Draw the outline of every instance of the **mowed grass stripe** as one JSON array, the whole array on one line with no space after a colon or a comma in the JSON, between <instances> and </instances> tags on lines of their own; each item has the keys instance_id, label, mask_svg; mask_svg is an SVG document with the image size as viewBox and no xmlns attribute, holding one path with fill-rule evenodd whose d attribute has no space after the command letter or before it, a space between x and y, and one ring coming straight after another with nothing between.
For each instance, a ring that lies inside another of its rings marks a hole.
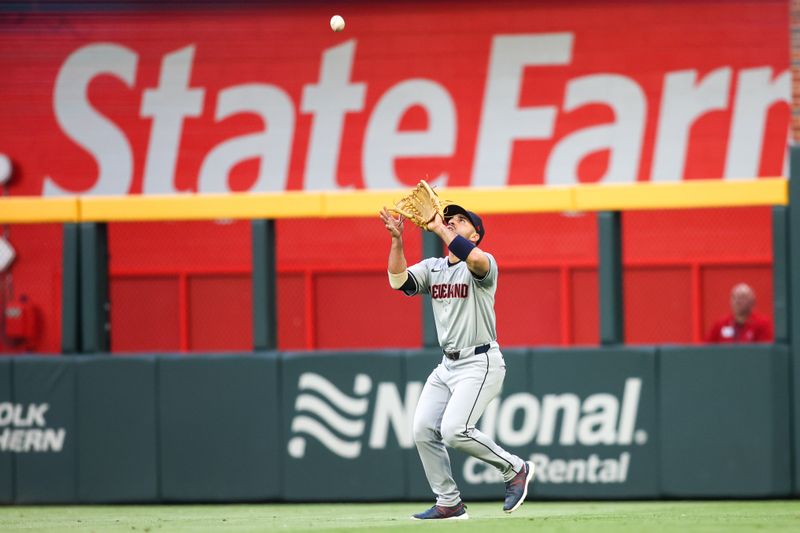
<instances>
[{"instance_id":1,"label":"mowed grass stripe","mask_svg":"<svg viewBox=\"0 0 800 533\"><path fill-rule=\"evenodd\" d=\"M47 532L66 531L131 532L144 533L220 531L263 532L331 532L389 530L393 532L443 530L465 532L595 532L642 531L657 532L680 531L714 532L747 531L800 531L800 501L620 502L548 502L530 501L512 515L503 514L500 502L468 504L471 520L430 523L409 520L411 513L425 509L430 503L320 504L161 505L57 506L0 506L0 532Z\"/></svg>"}]
</instances>

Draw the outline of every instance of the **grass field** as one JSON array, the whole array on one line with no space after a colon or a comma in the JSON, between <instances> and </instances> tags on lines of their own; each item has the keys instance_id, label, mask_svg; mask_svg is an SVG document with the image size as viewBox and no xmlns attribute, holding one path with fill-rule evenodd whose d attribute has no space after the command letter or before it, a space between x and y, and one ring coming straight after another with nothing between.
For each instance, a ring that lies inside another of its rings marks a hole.
<instances>
[{"instance_id":1,"label":"grass field","mask_svg":"<svg viewBox=\"0 0 800 533\"><path fill-rule=\"evenodd\" d=\"M504 515L500 503L468 503L470 519L466 521L426 522L409 520L411 513L425 509L429 504L398 503L388 504L283 504L116 506L19 506L0 507L0 531L49 532L66 531L125 532L195 532L218 531L241 532L330 532L386 530L391 532L422 531L433 527L437 531L512 533L517 532L570 532L667 531L720 532L743 531L800 531L800 501L612 502L529 502L512 515Z\"/></svg>"}]
</instances>

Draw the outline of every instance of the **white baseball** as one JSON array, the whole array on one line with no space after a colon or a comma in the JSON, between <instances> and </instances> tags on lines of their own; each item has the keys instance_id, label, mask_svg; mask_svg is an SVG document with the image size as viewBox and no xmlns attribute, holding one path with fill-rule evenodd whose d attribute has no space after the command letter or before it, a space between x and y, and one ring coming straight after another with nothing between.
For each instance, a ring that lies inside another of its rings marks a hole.
<instances>
[{"instance_id":1,"label":"white baseball","mask_svg":"<svg viewBox=\"0 0 800 533\"><path fill-rule=\"evenodd\" d=\"M345 27L345 22L343 18L339 15L334 15L330 20L330 26L333 31L338 32L342 31Z\"/></svg>"}]
</instances>

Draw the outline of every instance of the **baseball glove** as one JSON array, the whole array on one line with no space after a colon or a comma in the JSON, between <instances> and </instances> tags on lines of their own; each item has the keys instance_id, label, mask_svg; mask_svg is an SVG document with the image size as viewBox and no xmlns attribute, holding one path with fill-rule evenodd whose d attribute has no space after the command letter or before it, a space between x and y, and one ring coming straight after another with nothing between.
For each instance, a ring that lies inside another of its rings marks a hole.
<instances>
[{"instance_id":1,"label":"baseball glove","mask_svg":"<svg viewBox=\"0 0 800 533\"><path fill-rule=\"evenodd\" d=\"M436 213L443 217L443 208L445 204L450 203L445 200L440 200L436 192L429 186L425 180L421 180L413 190L407 195L395 203L394 207L387 209L392 213L401 215L410 220L419 227L427 231L427 224L435 219Z\"/></svg>"}]
</instances>

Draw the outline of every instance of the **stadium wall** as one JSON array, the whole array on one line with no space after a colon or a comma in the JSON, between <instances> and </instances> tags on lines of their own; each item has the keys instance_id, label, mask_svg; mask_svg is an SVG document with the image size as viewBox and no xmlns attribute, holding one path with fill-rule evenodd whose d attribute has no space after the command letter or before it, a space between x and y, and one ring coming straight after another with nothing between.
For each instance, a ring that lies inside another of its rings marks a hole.
<instances>
[{"instance_id":1,"label":"stadium wall","mask_svg":"<svg viewBox=\"0 0 800 533\"><path fill-rule=\"evenodd\" d=\"M348 22L344 33L328 31L329 5L315 2L75 2L3 3L0 12L0 50L15 51L3 55L4 80L0 87L0 150L14 162L14 176L7 188L9 196L134 196L404 188L423 176L443 187L469 187L691 181L700 178L729 180L783 175L789 115L788 7L786 1L580 1L570 2L342 2L337 5ZM250 272L248 224L222 220L189 223L114 223L110 228L113 352L243 350L252 346L248 298L239 296ZM772 307L769 209L744 208L625 214L626 339L634 343L699 342L724 305L730 284L743 278L756 288L763 311ZM375 321L363 328L339 319L341 304L395 306L410 317L412 305L383 292L385 235L377 220L282 220L277 226L278 312L285 317L278 336L280 349L420 348L421 321L406 320L403 336ZM596 346L597 303L595 217L587 213L488 215L486 245L504 267L503 290L498 297L499 328L507 345ZM59 226L17 224L7 231L18 257L13 267L14 294L26 296L39 314L40 332L32 348L4 346L2 352L57 352L61 327L61 234ZM530 302L526 321L516 312L519 299ZM418 250L417 236L409 236L409 248ZM667 293L672 305L659 305ZM481 201L469 206L482 213Z\"/></svg>"},{"instance_id":2,"label":"stadium wall","mask_svg":"<svg viewBox=\"0 0 800 533\"><path fill-rule=\"evenodd\" d=\"M0 503L42 503L427 500L431 498L411 437L411 418L426 375L442 356L436 349L419 351L270 353L231 355L174 356L167 353L142 357L79 356L57 358L23 357L0 359ZM789 350L780 344L732 347L654 347L571 350L503 350L510 371L500 398L489 406L478 427L510 450L536 462L538 470L533 497L589 499L651 498L786 497L791 493ZM496 471L457 452L451 452L453 471L466 500L500 499L503 484Z\"/></svg>"}]
</instances>

